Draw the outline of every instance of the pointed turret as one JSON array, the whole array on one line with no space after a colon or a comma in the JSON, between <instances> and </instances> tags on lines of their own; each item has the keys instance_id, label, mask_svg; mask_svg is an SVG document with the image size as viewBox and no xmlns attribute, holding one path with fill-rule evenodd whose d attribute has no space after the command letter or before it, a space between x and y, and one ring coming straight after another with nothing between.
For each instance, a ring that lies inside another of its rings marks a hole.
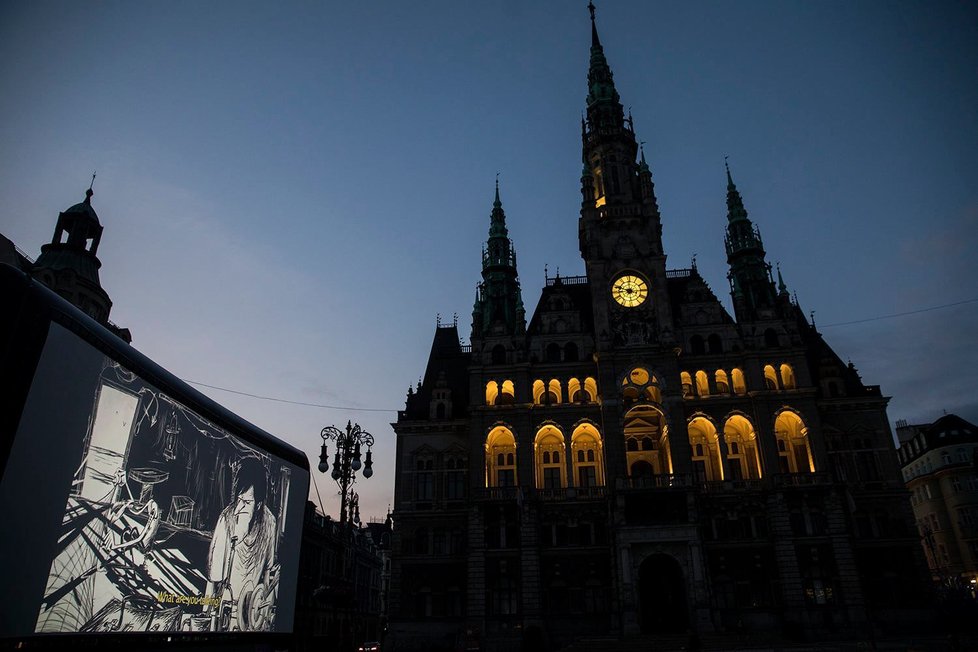
<instances>
[{"instance_id":1,"label":"pointed turret","mask_svg":"<svg viewBox=\"0 0 978 652\"><path fill-rule=\"evenodd\" d=\"M789 293L786 285L783 279L782 275L779 262L776 266L777 268L778 290L779 295L783 295L787 296Z\"/></svg>"},{"instance_id":2,"label":"pointed turret","mask_svg":"<svg viewBox=\"0 0 978 652\"><path fill-rule=\"evenodd\" d=\"M750 221L741 196L732 178L728 164L725 159L727 182L727 233L725 237L725 246L730 270L728 274L735 311L738 321L751 321L764 318L773 317L777 294L771 272L771 266L767 263L760 232Z\"/></svg>"},{"instance_id":3,"label":"pointed turret","mask_svg":"<svg viewBox=\"0 0 978 652\"><path fill-rule=\"evenodd\" d=\"M590 168L591 188L585 195L585 205L593 200L595 206L650 201L652 197L643 195L639 181L638 147L630 116L626 116L614 83L614 79L598 35L593 2L587 6L591 13L591 28L592 32L589 67L587 76L588 90L586 101L586 121L582 124L583 156L585 166Z\"/></svg>"},{"instance_id":4,"label":"pointed turret","mask_svg":"<svg viewBox=\"0 0 978 652\"><path fill-rule=\"evenodd\" d=\"M613 118L617 115L620 126L624 124L624 116L614 84L613 75L606 59L597 31L594 5L590 2L589 7L591 15L592 40L590 52L590 66L588 74L589 91L587 101L590 116L590 109L597 104L605 104L612 112L606 117Z\"/></svg>"},{"instance_id":5,"label":"pointed turret","mask_svg":"<svg viewBox=\"0 0 978 652\"><path fill-rule=\"evenodd\" d=\"M525 314L518 277L515 249L509 237L499 192L499 183L497 178L493 206L490 216L489 236L483 254L482 282L478 287L473 313L472 336L473 340L499 335L506 336L525 334Z\"/></svg>"}]
</instances>

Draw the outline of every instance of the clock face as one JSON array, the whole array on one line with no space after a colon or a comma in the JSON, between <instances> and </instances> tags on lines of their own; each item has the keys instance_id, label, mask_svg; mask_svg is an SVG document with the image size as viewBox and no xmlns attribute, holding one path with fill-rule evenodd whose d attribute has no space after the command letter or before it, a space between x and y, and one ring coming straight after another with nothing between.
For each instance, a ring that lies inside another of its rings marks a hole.
<instances>
[{"instance_id":1,"label":"clock face","mask_svg":"<svg viewBox=\"0 0 978 652\"><path fill-rule=\"evenodd\" d=\"M632 275L622 275L615 280L612 287L612 296L621 305L628 308L637 306L643 303L646 299L648 295L648 287L646 282L638 276Z\"/></svg>"}]
</instances>

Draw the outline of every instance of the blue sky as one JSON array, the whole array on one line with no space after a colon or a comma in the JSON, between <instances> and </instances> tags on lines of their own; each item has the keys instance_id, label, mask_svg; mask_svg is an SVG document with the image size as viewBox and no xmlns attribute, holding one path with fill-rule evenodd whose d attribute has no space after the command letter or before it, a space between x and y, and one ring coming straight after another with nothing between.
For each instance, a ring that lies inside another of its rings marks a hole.
<instances>
[{"instance_id":1,"label":"blue sky","mask_svg":"<svg viewBox=\"0 0 978 652\"><path fill-rule=\"evenodd\" d=\"M260 395L376 411L330 410L257 400L207 388L205 392L256 424L306 450L315 464L321 426L355 420L377 437L376 476L360 485L364 516L382 516L392 496L394 436L388 424L424 368L437 316L458 318L466 338L497 171L528 310L536 305L546 266L565 275L584 273L577 245L581 128L590 34L586 2L434 2L7 2L0 5L0 229L32 256L51 237L58 212L81 199L96 169L94 204L106 229L100 246L103 284L115 302L112 320L133 330L134 346L183 378ZM890 420L932 421L947 410L978 421L978 302L861 324L834 324L978 299L978 8L968 2L602 2L597 22L624 106L630 107L656 181L669 267L686 267L695 253L701 273L729 308L723 245L725 202L724 154L773 261L835 349L891 397ZM317 479L327 512L338 511L332 480Z\"/></svg>"}]
</instances>

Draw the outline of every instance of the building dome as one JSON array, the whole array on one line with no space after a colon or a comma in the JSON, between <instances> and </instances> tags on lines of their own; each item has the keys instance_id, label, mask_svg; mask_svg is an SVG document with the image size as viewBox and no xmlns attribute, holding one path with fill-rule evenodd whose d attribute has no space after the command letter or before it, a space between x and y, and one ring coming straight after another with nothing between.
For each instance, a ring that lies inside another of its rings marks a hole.
<instances>
[{"instance_id":1,"label":"building dome","mask_svg":"<svg viewBox=\"0 0 978 652\"><path fill-rule=\"evenodd\" d=\"M91 198L94 193L90 187L86 192L86 197L84 201L75 204L63 211L62 215L80 216L92 220L96 226L100 224L97 214L91 204Z\"/></svg>"}]
</instances>

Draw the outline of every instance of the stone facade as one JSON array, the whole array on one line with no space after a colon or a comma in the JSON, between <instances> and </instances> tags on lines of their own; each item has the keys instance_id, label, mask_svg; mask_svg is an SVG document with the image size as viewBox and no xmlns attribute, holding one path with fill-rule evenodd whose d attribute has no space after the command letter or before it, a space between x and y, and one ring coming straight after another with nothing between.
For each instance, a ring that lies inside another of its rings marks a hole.
<instances>
[{"instance_id":1,"label":"stone facade","mask_svg":"<svg viewBox=\"0 0 978 652\"><path fill-rule=\"evenodd\" d=\"M898 454L907 488L910 492L914 516L932 575L936 581L947 589L965 589L974 594L978 580L978 468L976 462L978 451L978 427L951 413L930 424L910 424L898 422L897 433L900 444Z\"/></svg>"},{"instance_id":2,"label":"stone facade","mask_svg":"<svg viewBox=\"0 0 978 652\"><path fill-rule=\"evenodd\" d=\"M873 625L902 628L926 619L923 563L886 416L887 398L835 354L767 262L762 240L728 171L726 244L733 315L729 314L695 267L669 270L661 242L662 221L648 164L620 102L592 15L592 37L586 118L582 122L580 249L587 275L547 278L535 311L526 324L513 244L508 236L498 183L472 318L471 346L461 345L457 323L437 327L425 374L394 423L397 445L389 633L399 649L519 649L519 645L559 646L584 636L682 635L686 632L766 632L798 638L863 634Z\"/></svg>"}]
</instances>

